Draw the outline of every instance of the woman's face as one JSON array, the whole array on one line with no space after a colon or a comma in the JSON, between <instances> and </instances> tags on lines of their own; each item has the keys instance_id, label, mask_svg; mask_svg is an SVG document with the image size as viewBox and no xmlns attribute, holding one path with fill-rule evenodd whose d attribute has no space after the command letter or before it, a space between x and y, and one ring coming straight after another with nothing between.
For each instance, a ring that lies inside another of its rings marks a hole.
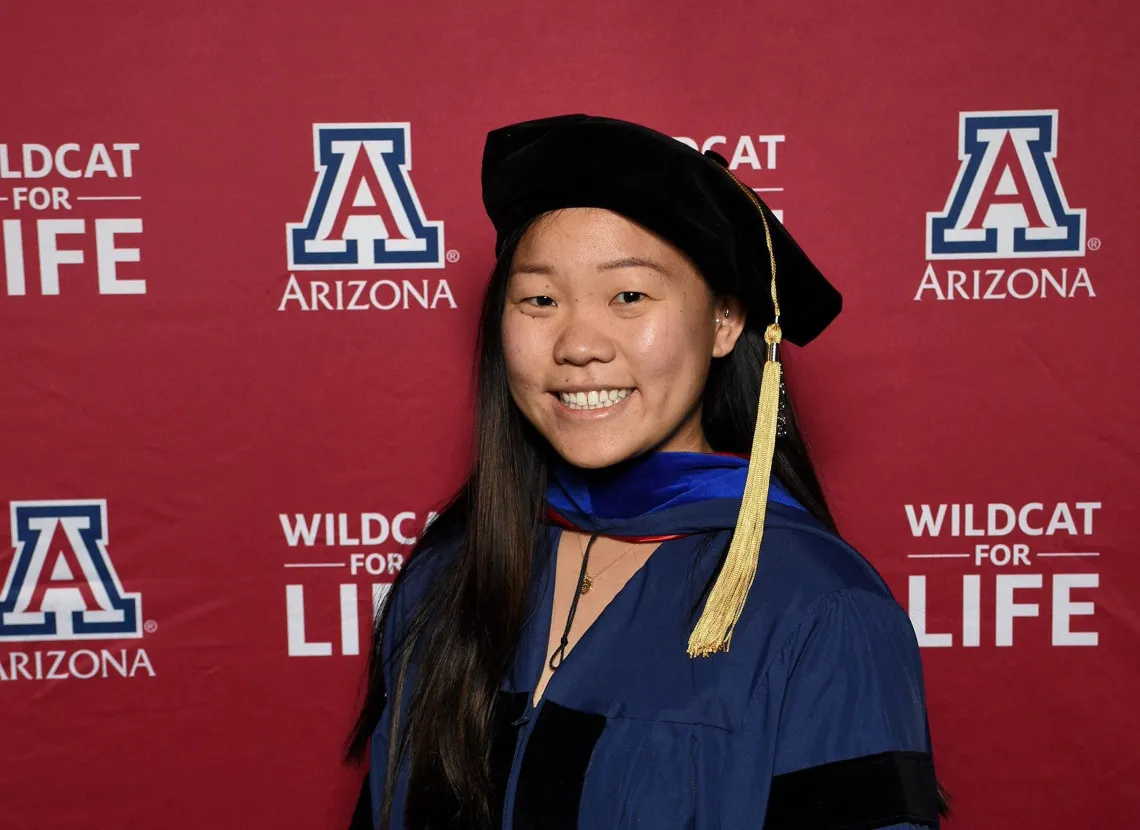
<instances>
[{"instance_id":1,"label":"woman's face","mask_svg":"<svg viewBox=\"0 0 1140 830\"><path fill-rule=\"evenodd\" d=\"M700 426L701 398L712 358L729 354L743 328L743 308L732 298L716 300L689 257L656 234L614 212L592 208L571 208L544 215L526 232L513 258L502 319L502 333L510 392L522 412L563 458L579 468L603 468L650 450L706 452L710 450Z\"/></svg>"}]
</instances>

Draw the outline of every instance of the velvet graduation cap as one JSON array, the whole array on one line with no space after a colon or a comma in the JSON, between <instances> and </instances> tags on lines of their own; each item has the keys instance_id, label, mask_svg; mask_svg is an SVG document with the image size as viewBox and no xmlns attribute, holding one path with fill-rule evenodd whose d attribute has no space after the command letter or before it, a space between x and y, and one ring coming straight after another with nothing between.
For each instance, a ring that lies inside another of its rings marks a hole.
<instances>
[{"instance_id":1,"label":"velvet graduation cap","mask_svg":"<svg viewBox=\"0 0 1140 830\"><path fill-rule=\"evenodd\" d=\"M619 120L575 114L521 122L488 133L482 167L483 202L498 235L496 254L501 254L509 236L527 222L551 210L578 206L609 209L641 224L684 251L706 277L712 276L747 307L747 325L763 329L768 348L747 478L730 550L691 636L687 650L693 658L727 650L756 572L763 529L776 436L780 380L779 345L783 337L802 347L819 335L841 310L841 296L812 263L760 198L730 172L724 159L713 153L703 154L681 142L643 126Z\"/></svg>"}]
</instances>

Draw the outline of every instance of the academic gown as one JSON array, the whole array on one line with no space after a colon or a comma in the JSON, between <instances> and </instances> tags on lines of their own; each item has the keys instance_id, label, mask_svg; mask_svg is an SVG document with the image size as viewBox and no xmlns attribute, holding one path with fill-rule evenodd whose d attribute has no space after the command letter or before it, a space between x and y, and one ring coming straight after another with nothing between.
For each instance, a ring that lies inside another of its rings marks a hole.
<instances>
[{"instance_id":1,"label":"academic gown","mask_svg":"<svg viewBox=\"0 0 1140 830\"><path fill-rule=\"evenodd\" d=\"M531 607L514 659L498 696L491 758L498 826L505 830L637 829L644 830L785 830L814 827L821 830L937 827L937 806L919 651L910 621L875 570L862 556L817 521L774 482L769 501L758 571L727 652L692 660L685 649L704 594L727 544L740 504L739 492L698 476L654 489L641 504L634 494L552 486L551 515L558 523L621 538L669 536L622 588L557 667L536 707L531 701L547 655L554 588L554 560L562 527L547 525L536 551ZM392 703L391 699L372 740L368 791L374 824L381 813ZM396 639L434 575L427 566L393 593L387 642ZM391 828L402 830L408 782L406 758L395 786ZM606 516L607 497L619 496L618 517ZM744 465L731 474L742 489Z\"/></svg>"}]
</instances>

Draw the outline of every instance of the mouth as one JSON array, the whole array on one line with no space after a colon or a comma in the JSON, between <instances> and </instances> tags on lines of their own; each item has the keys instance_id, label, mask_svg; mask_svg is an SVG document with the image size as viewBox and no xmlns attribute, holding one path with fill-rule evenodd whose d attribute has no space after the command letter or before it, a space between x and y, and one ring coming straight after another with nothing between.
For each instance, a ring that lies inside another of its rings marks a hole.
<instances>
[{"instance_id":1,"label":"mouth","mask_svg":"<svg viewBox=\"0 0 1140 830\"><path fill-rule=\"evenodd\" d=\"M633 388L598 388L600 389L552 393L564 407L572 411L585 411L609 409L619 405L627 399L636 390Z\"/></svg>"}]
</instances>

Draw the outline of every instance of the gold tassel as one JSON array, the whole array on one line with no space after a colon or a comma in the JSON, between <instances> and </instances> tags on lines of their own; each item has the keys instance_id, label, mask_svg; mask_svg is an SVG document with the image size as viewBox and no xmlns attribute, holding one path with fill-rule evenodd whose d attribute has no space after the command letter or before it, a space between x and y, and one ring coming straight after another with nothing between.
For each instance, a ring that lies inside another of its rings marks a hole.
<instances>
[{"instance_id":1,"label":"gold tassel","mask_svg":"<svg viewBox=\"0 0 1140 830\"><path fill-rule=\"evenodd\" d=\"M770 263L770 289L776 320L766 328L767 359L764 366L758 409L746 482L734 533L725 561L688 642L688 654L691 658L708 656L719 651L728 651L735 626L739 619L756 574L766 514L771 470L775 447L779 404L781 368L778 349L783 335L779 326L780 312L776 286L776 263L767 220L754 193L726 169L730 176L752 200L759 210L764 229Z\"/></svg>"},{"instance_id":2,"label":"gold tassel","mask_svg":"<svg viewBox=\"0 0 1140 830\"><path fill-rule=\"evenodd\" d=\"M782 332L777 324L771 324L764 335L769 348L769 357L764 367L757 418L745 488L733 538L722 569L710 593L702 613L689 639L688 651L689 657L708 656L718 651L728 651L734 627L738 621L756 573L768 499L771 466L775 448L781 367L777 355Z\"/></svg>"}]
</instances>

